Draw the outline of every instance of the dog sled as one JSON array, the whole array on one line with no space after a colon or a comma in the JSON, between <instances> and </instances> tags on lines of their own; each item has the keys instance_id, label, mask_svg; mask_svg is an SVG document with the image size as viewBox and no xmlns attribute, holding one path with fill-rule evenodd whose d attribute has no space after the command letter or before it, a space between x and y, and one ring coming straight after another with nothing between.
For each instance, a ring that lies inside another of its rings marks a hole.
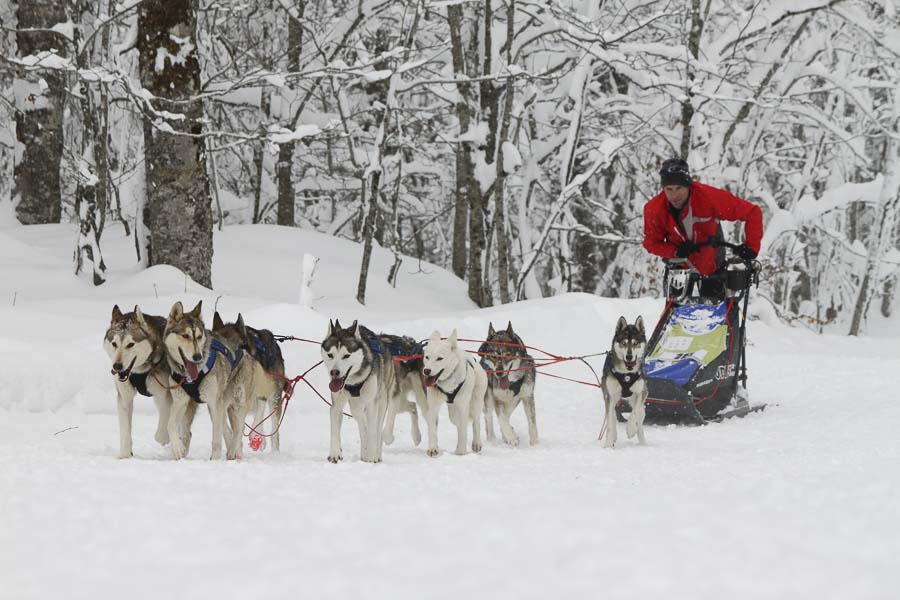
<instances>
[{"instance_id":1,"label":"dog sled","mask_svg":"<svg viewBox=\"0 0 900 600\"><path fill-rule=\"evenodd\" d=\"M649 393L646 403L646 422L654 424L702 424L762 410L766 405L750 405L747 390L746 347L746 319L750 287L758 284L758 263L733 257L726 260L726 269L705 277L681 262L667 261L664 283L667 301L666 306L648 342L645 357L645 372ZM617 419L624 421L630 408L626 402L616 407ZM713 245L734 250L738 246L717 240Z\"/></svg>"}]
</instances>

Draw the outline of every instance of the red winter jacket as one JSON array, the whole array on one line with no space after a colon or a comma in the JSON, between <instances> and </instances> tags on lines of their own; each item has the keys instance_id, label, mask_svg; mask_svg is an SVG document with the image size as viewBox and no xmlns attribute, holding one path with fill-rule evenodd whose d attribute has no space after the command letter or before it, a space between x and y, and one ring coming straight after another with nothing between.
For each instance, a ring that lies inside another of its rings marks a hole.
<instances>
[{"instance_id":1,"label":"red winter jacket","mask_svg":"<svg viewBox=\"0 0 900 600\"><path fill-rule=\"evenodd\" d=\"M746 244L758 253L763 232L762 213L759 207L735 196L727 191L693 181L689 198L680 215L684 230L677 224L664 193L657 194L644 207L645 238L643 245L651 253L667 259L675 258L676 247L681 242L690 240L699 244L708 240L718 232L719 220L744 221ZM708 275L715 272L717 249L711 246L704 246L696 253L689 255L688 260L700 273Z\"/></svg>"}]
</instances>

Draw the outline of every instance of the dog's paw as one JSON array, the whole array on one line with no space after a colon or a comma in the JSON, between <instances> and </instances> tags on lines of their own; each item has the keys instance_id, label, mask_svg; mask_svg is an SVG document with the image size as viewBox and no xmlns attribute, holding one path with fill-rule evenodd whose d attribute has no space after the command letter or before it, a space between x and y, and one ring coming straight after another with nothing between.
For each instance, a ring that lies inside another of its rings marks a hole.
<instances>
[{"instance_id":1,"label":"dog's paw","mask_svg":"<svg viewBox=\"0 0 900 600\"><path fill-rule=\"evenodd\" d=\"M383 437L384 444L389 445L393 444L394 440L394 436L393 433L385 433L384 432Z\"/></svg>"},{"instance_id":2,"label":"dog's paw","mask_svg":"<svg viewBox=\"0 0 900 600\"><path fill-rule=\"evenodd\" d=\"M160 445L164 446L168 444L170 440L169 439L169 435L167 429L159 429L155 435L155 439Z\"/></svg>"},{"instance_id":3,"label":"dog's paw","mask_svg":"<svg viewBox=\"0 0 900 600\"><path fill-rule=\"evenodd\" d=\"M429 448L427 451L427 455L430 457L435 457L439 456L441 452L440 449L436 448Z\"/></svg>"},{"instance_id":4,"label":"dog's paw","mask_svg":"<svg viewBox=\"0 0 900 600\"><path fill-rule=\"evenodd\" d=\"M472 451L475 453L480 453L482 450L482 444L479 442L473 441L472 446Z\"/></svg>"},{"instance_id":5,"label":"dog's paw","mask_svg":"<svg viewBox=\"0 0 900 600\"><path fill-rule=\"evenodd\" d=\"M118 455L118 459L123 459L132 458L134 453L130 450L127 451L120 451Z\"/></svg>"},{"instance_id":6,"label":"dog's paw","mask_svg":"<svg viewBox=\"0 0 900 600\"><path fill-rule=\"evenodd\" d=\"M508 436L504 435L504 443L510 446L515 447L519 445L519 439L518 435L513 432L512 435Z\"/></svg>"},{"instance_id":7,"label":"dog's paw","mask_svg":"<svg viewBox=\"0 0 900 600\"><path fill-rule=\"evenodd\" d=\"M186 448L184 444L181 440L175 440L171 445L173 456L176 460L180 460L186 456Z\"/></svg>"},{"instance_id":8,"label":"dog's paw","mask_svg":"<svg viewBox=\"0 0 900 600\"><path fill-rule=\"evenodd\" d=\"M412 439L414 443L414 446L418 447L420 444L422 440L421 432L415 429L412 433Z\"/></svg>"},{"instance_id":9,"label":"dog's paw","mask_svg":"<svg viewBox=\"0 0 900 600\"><path fill-rule=\"evenodd\" d=\"M534 437L530 437L529 442L530 446L534 446L538 444L538 440L539 441L537 436L532 436Z\"/></svg>"},{"instance_id":10,"label":"dog's paw","mask_svg":"<svg viewBox=\"0 0 900 600\"><path fill-rule=\"evenodd\" d=\"M333 464L337 464L339 462L343 460L343 458L342 454L339 454L335 455L329 455L328 457L328 461Z\"/></svg>"}]
</instances>

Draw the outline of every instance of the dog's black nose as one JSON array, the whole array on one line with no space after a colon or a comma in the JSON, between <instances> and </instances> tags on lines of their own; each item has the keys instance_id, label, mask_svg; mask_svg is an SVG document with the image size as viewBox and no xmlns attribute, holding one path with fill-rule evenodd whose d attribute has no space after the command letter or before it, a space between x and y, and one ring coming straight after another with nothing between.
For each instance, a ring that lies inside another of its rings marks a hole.
<instances>
[{"instance_id":1,"label":"dog's black nose","mask_svg":"<svg viewBox=\"0 0 900 600\"><path fill-rule=\"evenodd\" d=\"M200 353L195 353L192 358L194 360L192 361L198 362L201 360L202 356Z\"/></svg>"},{"instance_id":2,"label":"dog's black nose","mask_svg":"<svg viewBox=\"0 0 900 600\"><path fill-rule=\"evenodd\" d=\"M113 370L117 371L117 372L122 370L123 366L122 363L117 362L113 364Z\"/></svg>"},{"instance_id":3,"label":"dog's black nose","mask_svg":"<svg viewBox=\"0 0 900 600\"><path fill-rule=\"evenodd\" d=\"M333 368L330 372L332 379L337 378L339 375L340 374L338 370L334 369Z\"/></svg>"},{"instance_id":4,"label":"dog's black nose","mask_svg":"<svg viewBox=\"0 0 900 600\"><path fill-rule=\"evenodd\" d=\"M431 373L431 369L427 368L426 367L423 371L424 375L429 376Z\"/></svg>"}]
</instances>

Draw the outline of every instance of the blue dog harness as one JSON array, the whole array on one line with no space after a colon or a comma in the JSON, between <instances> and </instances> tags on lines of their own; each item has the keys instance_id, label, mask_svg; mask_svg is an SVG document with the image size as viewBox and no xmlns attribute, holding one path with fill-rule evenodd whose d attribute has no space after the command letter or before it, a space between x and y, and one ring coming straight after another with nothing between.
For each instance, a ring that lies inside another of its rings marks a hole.
<instances>
[{"instance_id":1,"label":"blue dog harness","mask_svg":"<svg viewBox=\"0 0 900 600\"><path fill-rule=\"evenodd\" d=\"M205 403L200 397L199 387L206 375L211 371L215 364L217 355L222 354L228 360L231 370L243 358L243 350L238 350L234 353L218 340L214 339L211 342L209 355L204 368L198 375L197 379L191 382L186 382L183 376L175 382L180 384L183 390L197 403Z\"/></svg>"}]
</instances>

